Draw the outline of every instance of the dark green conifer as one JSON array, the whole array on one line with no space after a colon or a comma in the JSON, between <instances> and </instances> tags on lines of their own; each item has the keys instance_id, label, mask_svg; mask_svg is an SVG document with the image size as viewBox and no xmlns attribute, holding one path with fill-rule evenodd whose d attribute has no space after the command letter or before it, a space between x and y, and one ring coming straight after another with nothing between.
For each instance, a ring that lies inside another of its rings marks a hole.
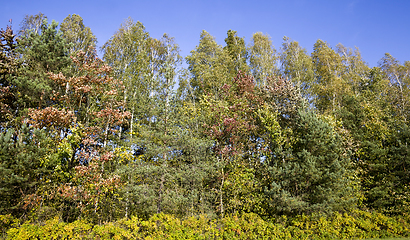
<instances>
[{"instance_id":1,"label":"dark green conifer","mask_svg":"<svg viewBox=\"0 0 410 240\"><path fill-rule=\"evenodd\" d=\"M268 204L272 213L281 214L309 214L315 212L320 212L329 213L333 211L344 211L353 206L357 202L353 195L352 182L352 176L350 168L349 153L344 151L342 145L342 140L329 124L319 118L312 111L300 110L296 120L296 124L293 130L293 143L289 149L282 148L281 154L276 153L269 160L270 177L272 180L271 184L266 191L268 198Z\"/></svg>"},{"instance_id":2,"label":"dark green conifer","mask_svg":"<svg viewBox=\"0 0 410 240\"><path fill-rule=\"evenodd\" d=\"M21 65L17 75L13 80L14 85L19 89L19 105L26 107L42 107L53 103L46 103L46 99L51 99L50 95L53 90L53 81L49 78L48 73L50 72L58 74L59 72L66 73L71 60L68 54L68 47L60 32L57 29L58 23L54 21L49 25L46 18L42 23L40 33L33 30L26 30L26 34L19 39L17 50L21 55L20 61Z\"/></svg>"},{"instance_id":3,"label":"dark green conifer","mask_svg":"<svg viewBox=\"0 0 410 240\"><path fill-rule=\"evenodd\" d=\"M1 29L0 32L0 125L3 125L8 122L13 120L13 117L16 111L16 89L11 82L11 78L16 74L17 64L17 54L15 50L17 44L15 36L11 27L9 25L5 30Z\"/></svg>"},{"instance_id":4,"label":"dark green conifer","mask_svg":"<svg viewBox=\"0 0 410 240\"><path fill-rule=\"evenodd\" d=\"M19 217L33 206L38 206L40 203L35 195L36 191L40 186L48 173L42 162L42 158L47 154L47 141L43 132L31 129L24 124L19 130L10 129L6 132L0 133L0 214L13 214Z\"/></svg>"}]
</instances>

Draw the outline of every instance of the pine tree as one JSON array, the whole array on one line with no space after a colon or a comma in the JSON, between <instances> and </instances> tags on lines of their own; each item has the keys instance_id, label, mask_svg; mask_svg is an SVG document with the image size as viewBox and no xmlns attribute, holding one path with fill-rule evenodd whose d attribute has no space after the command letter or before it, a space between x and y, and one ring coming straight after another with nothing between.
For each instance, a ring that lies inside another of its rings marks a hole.
<instances>
[{"instance_id":1,"label":"pine tree","mask_svg":"<svg viewBox=\"0 0 410 240\"><path fill-rule=\"evenodd\" d=\"M17 44L15 36L11 27L7 26L6 30L1 29L0 32L0 126L5 127L8 125L8 122L12 121L15 116L17 110L16 99L17 92L15 87L12 83L12 77L15 76L18 65L17 60L17 54L15 50Z\"/></svg>"},{"instance_id":2,"label":"pine tree","mask_svg":"<svg viewBox=\"0 0 410 240\"><path fill-rule=\"evenodd\" d=\"M17 52L22 56L19 60L22 64L17 73L17 76L13 79L13 83L19 90L21 96L18 97L20 108L35 107L42 108L53 103L48 100L53 92L54 84L47 75L49 72L56 73L62 72L64 74L68 71L71 61L68 55L68 46L57 29L58 23L54 21L48 26L47 19L42 22L40 34L33 30L26 31L26 35L22 36L18 42Z\"/></svg>"},{"instance_id":3,"label":"pine tree","mask_svg":"<svg viewBox=\"0 0 410 240\"><path fill-rule=\"evenodd\" d=\"M352 174L350 165L349 152L344 152L342 146L342 140L329 124L320 119L312 112L299 110L295 125L291 132L286 134L286 129L276 130L275 136L279 136L272 148L272 153L267 160L269 176L268 187L265 192L267 197L267 204L270 214L279 214L294 215L303 213L308 214L315 212L331 213L333 211L346 211L355 206L356 202L355 196L352 187Z\"/></svg>"},{"instance_id":4,"label":"pine tree","mask_svg":"<svg viewBox=\"0 0 410 240\"><path fill-rule=\"evenodd\" d=\"M177 98L173 90L176 80L180 60L178 47L172 38L165 34L158 45L150 45L152 53L158 54L157 59L153 58L151 64L155 65L155 70L146 81L151 81L155 83L149 95L149 105L145 105L143 110L145 114L140 116L132 142L131 148L135 154L132 158L127 160L127 164L122 167L120 172L127 183L123 192L125 198L126 216L134 214L144 217L148 217L155 213L171 213L180 216L196 215L200 213L211 213L209 194L203 189L213 166L209 164L211 158L209 153L210 143L206 140L197 137L196 122L197 116L191 114L184 102ZM141 106L142 102L135 102L134 104ZM150 42L155 43L155 39Z\"/></svg>"},{"instance_id":5,"label":"pine tree","mask_svg":"<svg viewBox=\"0 0 410 240\"><path fill-rule=\"evenodd\" d=\"M47 169L42 162L42 161L50 149L48 149L49 141L45 136L44 132L23 125L20 129L8 129L8 131L0 133L0 173L2 177L0 179L0 214L12 214L18 218L23 214L28 214L33 207L38 207L41 203L41 198L37 197L36 193L38 188L43 184L44 178L49 173L51 169Z\"/></svg>"}]
</instances>

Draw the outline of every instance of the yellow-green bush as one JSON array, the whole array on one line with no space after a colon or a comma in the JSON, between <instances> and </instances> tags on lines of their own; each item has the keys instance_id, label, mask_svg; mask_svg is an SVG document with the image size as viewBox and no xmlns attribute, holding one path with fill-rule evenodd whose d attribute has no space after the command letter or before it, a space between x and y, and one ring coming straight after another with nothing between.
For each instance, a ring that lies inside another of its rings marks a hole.
<instances>
[{"instance_id":1,"label":"yellow-green bush","mask_svg":"<svg viewBox=\"0 0 410 240\"><path fill-rule=\"evenodd\" d=\"M19 221L19 220L15 218L10 214L6 215L0 215L0 235L1 233L0 237L4 237L6 233L7 229L9 229L13 227L18 227Z\"/></svg>"},{"instance_id":2,"label":"yellow-green bush","mask_svg":"<svg viewBox=\"0 0 410 240\"><path fill-rule=\"evenodd\" d=\"M28 222L18 226L15 219L13 224L9 224L11 220L1 220L7 217L0 218L2 225L8 224L7 239L355 239L389 237L409 236L410 226L410 216L391 217L375 212L355 211L347 214L336 213L329 217L317 215L308 216L304 215L289 219L284 216L274 220L265 220L255 214L250 213L239 215L227 216L222 219L211 219L205 216L193 217L182 219L166 214L157 214L146 220L142 220L135 216L130 219L123 219L98 225L93 225L85 221L76 221L72 223L65 223L56 218L47 221L43 224L36 224Z\"/></svg>"},{"instance_id":3,"label":"yellow-green bush","mask_svg":"<svg viewBox=\"0 0 410 240\"><path fill-rule=\"evenodd\" d=\"M9 229L7 233L7 239L18 239L22 240L27 239L83 239L88 237L91 229L93 228L91 225L84 221L76 221L72 223L65 223L58 220L58 218L54 218L45 222L44 224L34 224L30 222L27 222L22 225L18 227Z\"/></svg>"}]
</instances>

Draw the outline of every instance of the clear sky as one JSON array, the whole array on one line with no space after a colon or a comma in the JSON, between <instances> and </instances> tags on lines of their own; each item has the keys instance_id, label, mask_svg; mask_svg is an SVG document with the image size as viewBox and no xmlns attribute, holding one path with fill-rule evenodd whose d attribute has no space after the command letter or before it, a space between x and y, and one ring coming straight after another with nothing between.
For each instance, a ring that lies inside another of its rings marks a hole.
<instances>
[{"instance_id":1,"label":"clear sky","mask_svg":"<svg viewBox=\"0 0 410 240\"><path fill-rule=\"evenodd\" d=\"M313 49L313 45L318 38L326 41L333 47L340 43L347 47L358 47L365 61L372 67L388 52L402 63L410 59L410 0L284 0L255 0L251 1L233 0L173 0L118 0L114 1L60 0L0 0L0 28L5 28L9 23L9 19L13 20L13 29L17 32L20 23L26 14L32 15L42 12L51 20L61 23L68 14L78 14L83 18L85 26L89 26L98 39L98 45L102 46L115 32L126 18L130 17L136 21L142 22L152 37L159 38L165 33L173 36L180 47L182 57L186 56L198 45L200 32L205 30L215 37L219 44L224 45L224 39L228 30L236 30L239 37L243 37L248 44L253 33L260 32L269 34L276 48L280 48L284 35L296 41L310 53Z\"/></svg>"}]
</instances>

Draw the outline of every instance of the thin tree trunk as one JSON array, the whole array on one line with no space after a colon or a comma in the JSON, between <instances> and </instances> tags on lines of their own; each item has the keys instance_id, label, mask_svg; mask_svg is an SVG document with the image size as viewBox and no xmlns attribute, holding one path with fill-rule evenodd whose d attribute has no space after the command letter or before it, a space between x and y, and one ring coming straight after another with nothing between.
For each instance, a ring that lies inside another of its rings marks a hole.
<instances>
[{"instance_id":1,"label":"thin tree trunk","mask_svg":"<svg viewBox=\"0 0 410 240\"><path fill-rule=\"evenodd\" d=\"M164 174L162 174L161 179L159 192L159 196L157 206L157 214L161 213L162 211L162 198L164 186L165 177Z\"/></svg>"},{"instance_id":2,"label":"thin tree trunk","mask_svg":"<svg viewBox=\"0 0 410 240\"><path fill-rule=\"evenodd\" d=\"M108 134L109 123L111 118L111 116L109 116L106 127L104 135L105 135L104 138L104 145L103 143L104 148L105 148L107 144Z\"/></svg>"},{"instance_id":3,"label":"thin tree trunk","mask_svg":"<svg viewBox=\"0 0 410 240\"><path fill-rule=\"evenodd\" d=\"M222 169L222 179L220 187L220 206L221 218L223 218L224 214L223 198L223 187L225 178L224 173L223 167Z\"/></svg>"}]
</instances>

